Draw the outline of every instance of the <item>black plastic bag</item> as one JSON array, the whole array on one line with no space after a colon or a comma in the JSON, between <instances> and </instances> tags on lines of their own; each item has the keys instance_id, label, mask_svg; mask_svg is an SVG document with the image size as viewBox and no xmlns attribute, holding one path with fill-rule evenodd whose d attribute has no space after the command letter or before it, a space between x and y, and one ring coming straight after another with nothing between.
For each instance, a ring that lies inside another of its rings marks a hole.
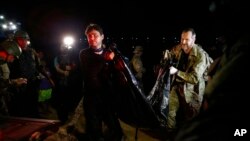
<instances>
[{"instance_id":1,"label":"black plastic bag","mask_svg":"<svg viewBox=\"0 0 250 141\"><path fill-rule=\"evenodd\" d=\"M156 81L154 86L147 97L147 99L153 108L155 112L160 123L160 126L165 127L168 113L168 96L170 92L170 77L168 69L162 68L160 68L158 74Z\"/></svg>"}]
</instances>

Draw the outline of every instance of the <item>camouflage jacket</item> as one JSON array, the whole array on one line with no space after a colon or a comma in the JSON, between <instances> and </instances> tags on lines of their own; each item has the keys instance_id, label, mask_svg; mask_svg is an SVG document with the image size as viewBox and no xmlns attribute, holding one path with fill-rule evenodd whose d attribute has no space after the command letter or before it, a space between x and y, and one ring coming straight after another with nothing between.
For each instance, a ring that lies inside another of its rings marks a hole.
<instances>
[{"instance_id":1,"label":"camouflage jacket","mask_svg":"<svg viewBox=\"0 0 250 141\"><path fill-rule=\"evenodd\" d=\"M202 49L202 47L196 44L195 44L187 57L187 60L184 62L182 62L182 55L184 55L184 53L179 45L173 48L170 53L172 58L177 60L177 66L175 66L179 69L179 70L175 76L176 77L173 83L172 87L175 87L181 84L183 89L179 92L182 92L185 96L187 104L193 100L199 100L201 103L205 88L205 83L206 79L205 76L210 65L212 61L212 60L209 56L206 51ZM178 68L183 68L181 69Z\"/></svg>"}]
</instances>

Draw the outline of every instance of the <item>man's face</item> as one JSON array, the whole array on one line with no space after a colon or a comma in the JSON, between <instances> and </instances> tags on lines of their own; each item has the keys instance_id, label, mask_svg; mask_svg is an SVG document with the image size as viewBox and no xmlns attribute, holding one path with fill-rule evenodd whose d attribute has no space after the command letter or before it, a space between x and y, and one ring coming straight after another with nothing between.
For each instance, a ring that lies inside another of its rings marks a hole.
<instances>
[{"instance_id":1,"label":"man's face","mask_svg":"<svg viewBox=\"0 0 250 141\"><path fill-rule=\"evenodd\" d=\"M68 52L68 48L65 46L61 46L60 49L61 54L67 54Z\"/></svg>"},{"instance_id":2,"label":"man's face","mask_svg":"<svg viewBox=\"0 0 250 141\"><path fill-rule=\"evenodd\" d=\"M181 35L181 47L186 54L188 54L190 51L195 42L195 35L191 34L193 33L189 31L187 32L183 32Z\"/></svg>"},{"instance_id":3,"label":"man's face","mask_svg":"<svg viewBox=\"0 0 250 141\"><path fill-rule=\"evenodd\" d=\"M102 42L104 38L104 37L103 33L101 36L100 32L96 31L97 30L93 30L87 33L87 39L90 47L94 48L95 49L100 48L102 46Z\"/></svg>"},{"instance_id":4,"label":"man's face","mask_svg":"<svg viewBox=\"0 0 250 141\"><path fill-rule=\"evenodd\" d=\"M22 50L26 50L29 44L30 44L30 40L22 38L17 38L16 40L18 44L21 48Z\"/></svg>"}]
</instances>

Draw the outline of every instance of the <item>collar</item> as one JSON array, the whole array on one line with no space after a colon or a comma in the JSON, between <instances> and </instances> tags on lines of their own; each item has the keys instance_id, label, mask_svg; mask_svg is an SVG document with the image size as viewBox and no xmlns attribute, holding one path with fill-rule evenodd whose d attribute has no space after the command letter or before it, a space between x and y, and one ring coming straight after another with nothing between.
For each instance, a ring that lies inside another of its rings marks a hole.
<instances>
[{"instance_id":1,"label":"collar","mask_svg":"<svg viewBox=\"0 0 250 141\"><path fill-rule=\"evenodd\" d=\"M96 49L92 48L91 49L93 52L98 53L102 52L103 50L102 46L101 48Z\"/></svg>"},{"instance_id":2,"label":"collar","mask_svg":"<svg viewBox=\"0 0 250 141\"><path fill-rule=\"evenodd\" d=\"M103 53L103 48L102 47L97 49L91 48L90 46L90 49L93 53L98 54L99 54L99 55Z\"/></svg>"}]
</instances>

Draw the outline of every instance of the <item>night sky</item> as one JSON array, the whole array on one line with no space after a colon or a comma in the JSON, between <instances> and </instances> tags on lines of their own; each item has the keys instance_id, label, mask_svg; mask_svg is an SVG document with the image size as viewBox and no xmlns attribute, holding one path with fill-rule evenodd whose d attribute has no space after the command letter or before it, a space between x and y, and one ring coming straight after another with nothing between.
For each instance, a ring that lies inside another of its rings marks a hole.
<instances>
[{"instance_id":1,"label":"night sky","mask_svg":"<svg viewBox=\"0 0 250 141\"><path fill-rule=\"evenodd\" d=\"M14 19L21 23L22 28L29 32L31 38L36 46L50 46L59 44L65 34L70 34L74 36L78 39L84 37L84 30L87 24L94 22L99 24L104 28L105 36L108 37L130 37L134 36L144 38L148 37L153 38L162 38L163 36L172 37L179 36L181 30L185 27L192 27L196 29L198 41L203 42L207 40L208 41L219 33L219 29L224 27L224 16L219 15L223 6L227 4L227 0L221 0L213 2L217 5L212 5L212 0L203 0L199 1L189 0L176 0L169 2L170 1L154 0L155 1L124 0L80 1L71 0L67 1L47 0L34 0L32 1L22 0L17 3L9 2L0 5L0 13L4 14L7 18ZM245 4L240 4L239 9ZM231 2L233 6L235 6L235 3Z\"/></svg>"},{"instance_id":2,"label":"night sky","mask_svg":"<svg viewBox=\"0 0 250 141\"><path fill-rule=\"evenodd\" d=\"M179 41L181 30L186 27L192 27L196 30L197 36L196 42L201 45L213 58L218 54L216 48L213 51L211 47L216 43L216 37L222 35L226 32L232 33L237 32L240 27L242 31L250 33L249 28L249 8L246 0L230 0L229 5L227 0L215 0L211 5L212 0L202 0L198 1L190 0L174 0L170 1L156 0L152 1L126 0L118 1L120 0L84 1L77 1L71 0L67 2L52 0L47 1L45 0L41 1L35 0L31 2L25 0L21 0L17 3L9 2L11 4L0 5L0 13L6 15L7 18L16 20L21 23L22 28L26 30L30 35L31 39L31 47L45 52L49 63L53 69L53 60L62 42L63 37L67 34L73 35L79 42L75 52L75 56L78 61L79 50L87 46L86 40L83 45L85 36L84 33L85 27L90 23L95 23L99 24L103 27L105 36L105 43L108 42L107 37L115 39L111 42L117 43L119 51L130 60L133 54L133 47L139 42L134 40L136 36L141 40L139 44L144 46L144 53L142 57L147 72L146 87L148 92L155 81L151 81L154 77L153 67L160 62L162 55L162 51L171 47ZM151 40L145 40L147 36ZM122 36L125 40L120 40ZM167 39L163 41L163 36ZM232 31L226 31L232 29Z\"/></svg>"},{"instance_id":3,"label":"night sky","mask_svg":"<svg viewBox=\"0 0 250 141\"><path fill-rule=\"evenodd\" d=\"M58 1L44 1L42 2L35 0L31 2L23 0L17 4L15 3L5 5L1 5L1 12L10 18L16 19L21 22L24 27L32 33L41 35L52 34L60 35L64 32L74 32L77 34L82 34L86 25L90 22L96 22L103 26L105 33L115 35L113 36L120 35L143 34L147 35L158 34L166 34L174 28L178 28L184 25L189 26L204 26L204 22L209 14L209 7L208 2L205 1L197 3L190 1L175 0L175 2L168 3L170 2L145 1L131 0L113 1L109 0L104 1L70 1L66 2ZM198 5L200 6L195 6L194 4Z\"/></svg>"}]
</instances>

